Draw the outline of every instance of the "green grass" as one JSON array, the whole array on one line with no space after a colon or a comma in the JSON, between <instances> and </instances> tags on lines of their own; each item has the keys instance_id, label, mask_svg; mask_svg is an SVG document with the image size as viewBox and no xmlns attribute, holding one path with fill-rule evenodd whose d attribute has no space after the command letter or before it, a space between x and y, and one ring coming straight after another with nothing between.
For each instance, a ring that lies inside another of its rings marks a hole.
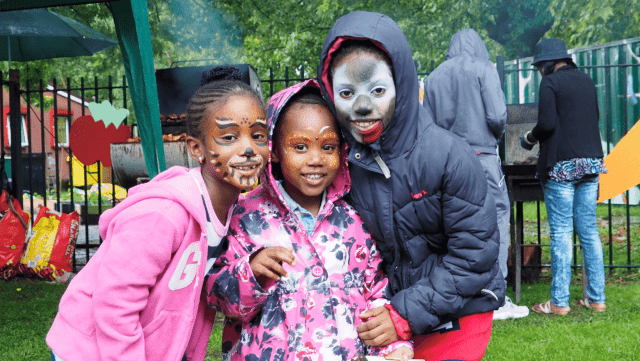
<instances>
[{"instance_id":1,"label":"green grass","mask_svg":"<svg viewBox=\"0 0 640 361\"><path fill-rule=\"evenodd\" d=\"M607 296L607 312L597 313L591 310L573 306L573 302L582 296L582 288L575 280L571 287L571 300L572 310L567 316L543 315L532 312L528 317L494 322L491 340L484 359L488 361L505 360L516 360L521 361L536 360L640 360L640 279L635 271L622 277L610 278L605 289ZM531 307L535 303L546 302L549 298L549 282L523 285L521 301L517 304ZM506 292L514 299L513 292Z\"/></svg>"},{"instance_id":2,"label":"green grass","mask_svg":"<svg viewBox=\"0 0 640 361\"><path fill-rule=\"evenodd\" d=\"M54 283L22 278L15 278L10 281L0 281L0 358L4 361L50 361L50 351L45 342L45 337L57 311L59 300L67 286Z\"/></svg>"},{"instance_id":3,"label":"green grass","mask_svg":"<svg viewBox=\"0 0 640 361\"><path fill-rule=\"evenodd\" d=\"M529 317L494 322L491 340L485 357L485 361L504 360L640 360L640 277L635 269L630 273L625 271L622 276L608 277L606 290L608 310L603 314L576 307L566 316L551 316L532 313ZM67 286L17 277L9 282L0 281L0 358L4 361L49 361L50 352L44 340L57 310L59 299ZM549 299L549 278L544 276L540 283L523 284L520 305L531 306ZM208 348L207 361L220 361L221 329L222 322L217 320ZM580 298L582 291L578 278L574 276L574 282L571 288L571 302ZM508 295L514 299L513 291L508 290Z\"/></svg>"}]
</instances>

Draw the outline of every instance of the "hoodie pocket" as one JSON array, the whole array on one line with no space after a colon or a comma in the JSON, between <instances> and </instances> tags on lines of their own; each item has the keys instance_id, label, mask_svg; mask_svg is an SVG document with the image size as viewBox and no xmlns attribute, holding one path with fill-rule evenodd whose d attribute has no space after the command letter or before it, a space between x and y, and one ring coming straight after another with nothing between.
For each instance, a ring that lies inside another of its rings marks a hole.
<instances>
[{"instance_id":1,"label":"hoodie pocket","mask_svg":"<svg viewBox=\"0 0 640 361\"><path fill-rule=\"evenodd\" d=\"M159 313L157 317L147 325L143 327L143 331L145 348L146 359L151 360L166 360L176 358L180 355L184 354L187 343L182 341L185 339L185 335L191 333L185 317L181 313L165 311L164 310Z\"/></svg>"}]
</instances>

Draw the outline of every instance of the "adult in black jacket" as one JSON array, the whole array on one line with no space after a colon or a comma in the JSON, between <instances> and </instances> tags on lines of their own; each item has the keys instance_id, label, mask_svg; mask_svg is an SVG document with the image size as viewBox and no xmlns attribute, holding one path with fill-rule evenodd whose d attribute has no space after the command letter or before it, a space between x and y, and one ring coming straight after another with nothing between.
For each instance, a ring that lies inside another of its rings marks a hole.
<instances>
[{"instance_id":1,"label":"adult in black jacket","mask_svg":"<svg viewBox=\"0 0 640 361\"><path fill-rule=\"evenodd\" d=\"M522 138L522 146L529 150L537 142L541 143L538 164L538 175L543 186L551 236L551 256L552 268L551 301L534 305L533 310L539 313L551 313L564 315L570 311L569 300L569 287L571 278L572 238L574 223L582 246L589 284L587 290L588 297L577 302L577 305L590 307L598 311L606 310L604 289L605 281L602 248L596 224L596 202L598 194L598 174L606 173L599 129L599 112L595 85L588 75L578 70L567 52L565 42L559 39L549 38L537 44L533 63L543 75L540 85L538 121L535 127Z\"/></svg>"},{"instance_id":2,"label":"adult in black jacket","mask_svg":"<svg viewBox=\"0 0 640 361\"><path fill-rule=\"evenodd\" d=\"M397 314L408 321L414 340L416 358L463 359L479 359L483 355L490 336L492 312L504 303L504 284L497 260L499 246L495 206L492 197L487 197L487 183L483 169L469 145L462 139L436 125L419 102L419 85L410 47L398 25L385 15L365 12L353 12L338 19L326 38L318 71L323 95L342 126L343 133L350 148L349 165L352 179L351 202L376 240L390 284L391 307L389 311L375 309L362 316L375 316L359 328L361 337L368 346L392 341L381 336L388 324L387 320ZM405 333L396 329L398 336Z\"/></svg>"}]
</instances>

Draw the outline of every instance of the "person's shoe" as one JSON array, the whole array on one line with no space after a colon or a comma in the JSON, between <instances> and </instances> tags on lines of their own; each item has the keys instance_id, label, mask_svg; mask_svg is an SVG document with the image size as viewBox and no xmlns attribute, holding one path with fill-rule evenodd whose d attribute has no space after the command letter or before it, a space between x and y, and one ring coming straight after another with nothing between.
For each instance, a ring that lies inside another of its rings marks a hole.
<instances>
[{"instance_id":1,"label":"person's shoe","mask_svg":"<svg viewBox=\"0 0 640 361\"><path fill-rule=\"evenodd\" d=\"M529 315L529 308L526 306L518 306L514 304L508 296L506 296L504 305L494 312L493 319L496 320L502 320L510 318L520 318L525 317Z\"/></svg>"},{"instance_id":2,"label":"person's shoe","mask_svg":"<svg viewBox=\"0 0 640 361\"><path fill-rule=\"evenodd\" d=\"M541 304L534 304L532 310L537 313L545 314L566 315L570 312L570 307L559 307L554 304L550 300Z\"/></svg>"},{"instance_id":3,"label":"person's shoe","mask_svg":"<svg viewBox=\"0 0 640 361\"><path fill-rule=\"evenodd\" d=\"M589 302L589 300L585 298L585 299L578 300L573 303L577 306L583 307L590 308L596 311L597 312L605 312L606 310L606 304L604 303L595 303Z\"/></svg>"}]
</instances>

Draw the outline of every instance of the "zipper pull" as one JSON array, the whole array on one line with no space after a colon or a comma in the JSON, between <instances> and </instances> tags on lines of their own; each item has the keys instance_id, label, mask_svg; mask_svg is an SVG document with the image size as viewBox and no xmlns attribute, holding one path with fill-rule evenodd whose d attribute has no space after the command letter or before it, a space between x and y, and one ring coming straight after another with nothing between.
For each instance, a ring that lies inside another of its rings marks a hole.
<instances>
[{"instance_id":1,"label":"zipper pull","mask_svg":"<svg viewBox=\"0 0 640 361\"><path fill-rule=\"evenodd\" d=\"M386 164L385 163L381 158L379 154L376 154L374 158L376 162L377 162L383 173L386 179L389 179L391 175L390 176L390 171Z\"/></svg>"}]
</instances>

